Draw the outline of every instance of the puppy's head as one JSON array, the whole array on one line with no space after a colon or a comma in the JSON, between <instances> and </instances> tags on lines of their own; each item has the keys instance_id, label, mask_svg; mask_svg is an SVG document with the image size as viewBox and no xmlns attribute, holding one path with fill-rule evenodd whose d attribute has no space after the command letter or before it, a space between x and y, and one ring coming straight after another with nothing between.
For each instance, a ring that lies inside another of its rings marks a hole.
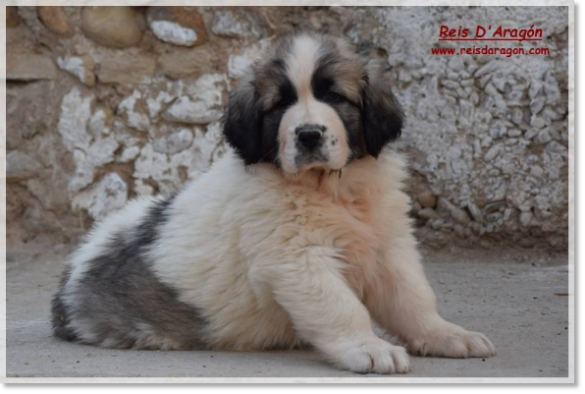
<instances>
[{"instance_id":1,"label":"puppy's head","mask_svg":"<svg viewBox=\"0 0 585 394\"><path fill-rule=\"evenodd\" d=\"M228 141L247 164L270 162L280 167L285 174L296 174L314 168L329 170L341 169L353 160L369 155L377 157L385 145L400 135L402 124L402 113L385 77L382 63L377 61L367 61L355 53L352 47L343 39L311 33L302 33L280 38L269 48L231 95L224 119L224 133Z\"/></svg>"}]
</instances>

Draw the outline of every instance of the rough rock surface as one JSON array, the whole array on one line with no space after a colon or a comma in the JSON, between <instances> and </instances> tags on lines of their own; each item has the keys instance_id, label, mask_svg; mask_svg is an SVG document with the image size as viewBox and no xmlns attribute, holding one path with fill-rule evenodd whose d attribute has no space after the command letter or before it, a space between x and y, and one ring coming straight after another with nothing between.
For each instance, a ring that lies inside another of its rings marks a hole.
<instances>
[{"instance_id":1,"label":"rough rock surface","mask_svg":"<svg viewBox=\"0 0 585 394\"><path fill-rule=\"evenodd\" d=\"M269 29L261 14L250 10L248 7L234 7L230 9L219 9L215 12L211 27L212 32L219 36L238 38L254 38L258 39L264 37L269 33Z\"/></svg>"},{"instance_id":2,"label":"rough rock surface","mask_svg":"<svg viewBox=\"0 0 585 394\"><path fill-rule=\"evenodd\" d=\"M93 59L89 56L77 57L79 56L68 56L64 57L58 57L57 62L58 66L63 70L78 78L81 82L90 87L95 86L95 80L94 67L95 63Z\"/></svg>"},{"instance_id":3,"label":"rough rock surface","mask_svg":"<svg viewBox=\"0 0 585 394\"><path fill-rule=\"evenodd\" d=\"M68 18L62 7L56 6L38 6L37 9L38 17L48 29L54 33L64 36L69 36L73 34L73 30L68 20Z\"/></svg>"},{"instance_id":4,"label":"rough rock surface","mask_svg":"<svg viewBox=\"0 0 585 394\"><path fill-rule=\"evenodd\" d=\"M217 7L130 7L100 8L61 7L57 14L32 7L9 7L7 18L7 121L8 187L7 206L9 242L25 241L45 232L65 239L85 231L93 221L115 210L137 195L173 192L208 168L226 149L219 120L230 91L261 51L276 35L300 28L310 28L349 38L364 53L387 59L394 89L407 117L403 137L393 146L409 155L412 173L408 188L419 239L427 245L440 246L454 243L489 248L503 243L566 249L568 228L568 33L566 8L368 7L249 7L245 9ZM547 46L551 54L539 56L491 56L485 55L431 56L431 46L459 48L464 44L438 41L439 26L448 20L468 26L496 24L519 28L537 24L544 32L543 42L503 43L511 47Z\"/></svg>"},{"instance_id":5,"label":"rough rock surface","mask_svg":"<svg viewBox=\"0 0 585 394\"><path fill-rule=\"evenodd\" d=\"M207 40L207 33L203 19L197 11L191 10L187 10L181 7L149 7L148 12L148 22L152 31L157 38L165 42L176 45L189 47L204 44Z\"/></svg>"},{"instance_id":6,"label":"rough rock surface","mask_svg":"<svg viewBox=\"0 0 585 394\"><path fill-rule=\"evenodd\" d=\"M156 62L154 58L143 54L138 53L132 56L122 53L113 53L106 57L100 57L100 67L97 73L98 81L105 84L115 83L125 85L139 84L143 83L148 84L156 69Z\"/></svg>"},{"instance_id":7,"label":"rough rock surface","mask_svg":"<svg viewBox=\"0 0 585 394\"><path fill-rule=\"evenodd\" d=\"M7 28L14 28L19 26L21 21L21 20L18 14L18 10L17 7L12 6L8 6L6 9L6 24Z\"/></svg>"},{"instance_id":8,"label":"rough rock surface","mask_svg":"<svg viewBox=\"0 0 585 394\"><path fill-rule=\"evenodd\" d=\"M143 35L140 17L132 7L116 6L111 7L83 7L82 16L82 27L83 31L90 39L103 46L120 49L134 46L139 43Z\"/></svg>"},{"instance_id":9,"label":"rough rock surface","mask_svg":"<svg viewBox=\"0 0 585 394\"><path fill-rule=\"evenodd\" d=\"M57 71L55 65L50 57L42 54L26 53L10 53L7 59L6 68L7 66L7 72L6 76L7 80L18 81L51 80L57 78Z\"/></svg>"}]
</instances>

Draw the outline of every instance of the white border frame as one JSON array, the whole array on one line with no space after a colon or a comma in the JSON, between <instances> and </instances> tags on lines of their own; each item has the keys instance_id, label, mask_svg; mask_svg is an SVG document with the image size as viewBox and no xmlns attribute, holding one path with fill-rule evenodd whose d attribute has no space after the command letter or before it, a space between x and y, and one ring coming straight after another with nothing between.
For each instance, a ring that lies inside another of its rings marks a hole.
<instances>
[{"instance_id":1,"label":"white border frame","mask_svg":"<svg viewBox=\"0 0 585 394\"><path fill-rule=\"evenodd\" d=\"M197 383L249 383L253 384L304 383L337 384L341 383L356 384L378 384L382 383L401 384L415 383L422 384L484 383L499 384L560 384L575 383L575 305L575 212L575 41L575 4L569 0L452 0L415 0L409 1L393 0L364 0L360 1L342 0L275 0L215 0L207 2L203 0L122 0L118 1L96 0L6 0L8 6L66 5L73 6L104 5L130 5L135 6L160 5L239 6L303 6L324 5L347 6L521 6L569 6L569 89L568 94L569 115L568 119L569 131L569 293L569 376L558 378L511 378L483 377L479 378L431 377L389 377L285 378L106 378L99 377L67 378L30 377L14 378L6 377L6 253L0 253L0 271L4 277L0 287L0 382L9 383ZM6 79L6 6L0 6L0 179L0 233L2 250L6 252Z\"/></svg>"}]
</instances>

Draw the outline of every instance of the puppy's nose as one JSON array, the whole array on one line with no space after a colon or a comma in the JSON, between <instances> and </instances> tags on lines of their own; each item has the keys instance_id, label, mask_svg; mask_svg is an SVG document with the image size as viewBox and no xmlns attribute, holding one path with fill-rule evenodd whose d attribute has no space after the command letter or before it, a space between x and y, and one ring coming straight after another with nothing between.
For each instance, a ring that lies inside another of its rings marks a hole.
<instances>
[{"instance_id":1,"label":"puppy's nose","mask_svg":"<svg viewBox=\"0 0 585 394\"><path fill-rule=\"evenodd\" d=\"M298 140L302 146L309 149L313 149L318 145L321 140L325 127L320 125L303 125L296 128L295 131L297 135Z\"/></svg>"}]
</instances>

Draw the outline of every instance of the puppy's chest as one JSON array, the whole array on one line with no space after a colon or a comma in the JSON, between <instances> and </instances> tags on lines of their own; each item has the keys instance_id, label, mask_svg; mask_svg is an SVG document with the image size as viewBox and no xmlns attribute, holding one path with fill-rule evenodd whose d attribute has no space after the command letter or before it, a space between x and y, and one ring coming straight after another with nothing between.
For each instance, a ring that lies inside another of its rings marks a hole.
<instances>
[{"instance_id":1,"label":"puppy's chest","mask_svg":"<svg viewBox=\"0 0 585 394\"><path fill-rule=\"evenodd\" d=\"M295 222L299 227L299 233L306 237L306 242L310 245L318 245L334 248L344 261L352 265L362 265L374 262L376 252L380 249L383 232L383 226L378 207L378 198L374 195L373 197L357 196L351 199L337 199L317 194L311 194L293 201L293 215Z\"/></svg>"},{"instance_id":2,"label":"puppy's chest","mask_svg":"<svg viewBox=\"0 0 585 394\"><path fill-rule=\"evenodd\" d=\"M333 249L340 260L344 263L343 274L349 284L360 299L363 297L368 285L377 275L379 252L383 246L384 233L383 216L379 209L378 198L372 198L359 197L349 200L339 200L326 198L318 195L313 195L296 202L296 208L294 214L295 221L299 227L299 233L300 242L311 246L316 245L323 246Z\"/></svg>"}]
</instances>

